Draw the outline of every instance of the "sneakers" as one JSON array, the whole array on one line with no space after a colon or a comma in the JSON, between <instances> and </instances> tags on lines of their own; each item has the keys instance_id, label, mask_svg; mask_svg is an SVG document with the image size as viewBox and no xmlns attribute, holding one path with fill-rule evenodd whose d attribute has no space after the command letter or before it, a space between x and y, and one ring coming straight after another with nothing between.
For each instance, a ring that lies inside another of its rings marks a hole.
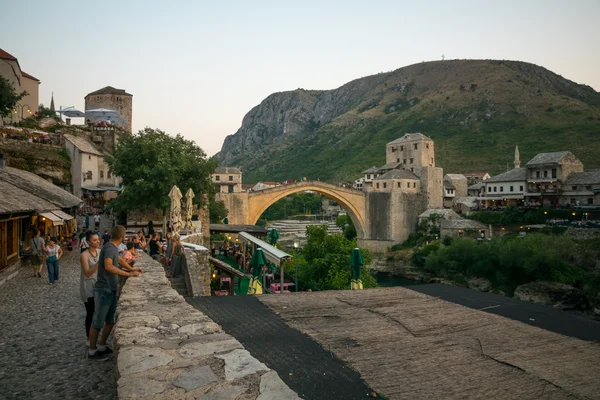
<instances>
[{"instance_id":1,"label":"sneakers","mask_svg":"<svg viewBox=\"0 0 600 400\"><path fill-rule=\"evenodd\" d=\"M93 355L88 352L87 357L90 360L104 361L108 359L108 355L105 353L101 353L101 352L97 350Z\"/></svg>"},{"instance_id":2,"label":"sneakers","mask_svg":"<svg viewBox=\"0 0 600 400\"><path fill-rule=\"evenodd\" d=\"M103 355L108 356L112 354L113 354L113 350L111 348L107 347L106 346L104 351L98 350L97 349L97 353L99 353Z\"/></svg>"}]
</instances>

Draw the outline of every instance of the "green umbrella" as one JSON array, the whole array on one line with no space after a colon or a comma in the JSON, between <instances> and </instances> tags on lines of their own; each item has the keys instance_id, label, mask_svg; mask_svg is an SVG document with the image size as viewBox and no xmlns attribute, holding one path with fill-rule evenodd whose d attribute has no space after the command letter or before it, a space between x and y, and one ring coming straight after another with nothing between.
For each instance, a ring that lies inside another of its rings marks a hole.
<instances>
[{"instance_id":1,"label":"green umbrella","mask_svg":"<svg viewBox=\"0 0 600 400\"><path fill-rule=\"evenodd\" d=\"M227 217L223 220L223 224L228 224L228 222L229 222Z\"/></svg>"},{"instance_id":2,"label":"green umbrella","mask_svg":"<svg viewBox=\"0 0 600 400\"><path fill-rule=\"evenodd\" d=\"M270 244L274 246L277 242L280 236L276 229L271 229L271 230L268 235L269 241Z\"/></svg>"},{"instance_id":3,"label":"green umbrella","mask_svg":"<svg viewBox=\"0 0 600 400\"><path fill-rule=\"evenodd\" d=\"M352 270L352 275L351 288L352 290L363 289L361 277L361 271L363 264L364 266L364 261L361 253L359 248L355 248L352 252L350 263Z\"/></svg>"},{"instance_id":4,"label":"green umbrella","mask_svg":"<svg viewBox=\"0 0 600 400\"><path fill-rule=\"evenodd\" d=\"M250 265L252 270L252 277L249 284L248 293L249 295L256 294L263 294L262 277L262 267L269 264L269 262L266 258L261 248L258 248L254 253L250 261Z\"/></svg>"}]
</instances>

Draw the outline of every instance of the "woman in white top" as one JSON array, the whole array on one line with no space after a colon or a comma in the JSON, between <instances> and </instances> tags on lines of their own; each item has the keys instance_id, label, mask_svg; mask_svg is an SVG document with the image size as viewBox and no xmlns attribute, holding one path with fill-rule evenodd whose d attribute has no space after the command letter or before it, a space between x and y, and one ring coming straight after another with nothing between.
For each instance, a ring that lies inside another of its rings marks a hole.
<instances>
[{"instance_id":1,"label":"woman in white top","mask_svg":"<svg viewBox=\"0 0 600 400\"><path fill-rule=\"evenodd\" d=\"M87 243L88 247L80 256L81 271L80 276L80 297L86 308L86 316L85 323L86 335L89 339L89 333L95 308L94 297L94 288L97 278L98 261L100 252L100 239L97 233L89 231L86 235L85 239Z\"/></svg>"},{"instance_id":2,"label":"woman in white top","mask_svg":"<svg viewBox=\"0 0 600 400\"><path fill-rule=\"evenodd\" d=\"M57 241L55 237L49 238L48 244L45 248L46 261L48 272L49 284L52 285L59 279L59 259L62 257L63 253L62 249L57 245Z\"/></svg>"}]
</instances>

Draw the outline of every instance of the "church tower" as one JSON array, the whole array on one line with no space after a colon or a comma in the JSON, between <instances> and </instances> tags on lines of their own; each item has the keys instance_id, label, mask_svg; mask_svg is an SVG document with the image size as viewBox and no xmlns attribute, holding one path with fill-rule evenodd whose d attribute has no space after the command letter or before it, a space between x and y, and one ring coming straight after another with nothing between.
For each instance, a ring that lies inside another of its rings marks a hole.
<instances>
[{"instance_id":1,"label":"church tower","mask_svg":"<svg viewBox=\"0 0 600 400\"><path fill-rule=\"evenodd\" d=\"M514 163L514 168L520 168L520 155L518 146L517 144L515 148Z\"/></svg>"},{"instance_id":2,"label":"church tower","mask_svg":"<svg viewBox=\"0 0 600 400\"><path fill-rule=\"evenodd\" d=\"M50 106L50 111L55 112L55 107L53 95L53 91L52 94Z\"/></svg>"}]
</instances>

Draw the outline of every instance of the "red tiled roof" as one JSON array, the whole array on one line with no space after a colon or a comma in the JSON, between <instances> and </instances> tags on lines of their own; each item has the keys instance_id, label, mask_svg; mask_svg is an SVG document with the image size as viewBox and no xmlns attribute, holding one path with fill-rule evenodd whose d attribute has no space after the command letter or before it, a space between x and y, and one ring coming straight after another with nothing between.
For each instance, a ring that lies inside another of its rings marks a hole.
<instances>
[{"instance_id":1,"label":"red tiled roof","mask_svg":"<svg viewBox=\"0 0 600 400\"><path fill-rule=\"evenodd\" d=\"M7 52L2 49L0 49L0 59L7 59L17 61L17 58L13 56Z\"/></svg>"},{"instance_id":2,"label":"red tiled roof","mask_svg":"<svg viewBox=\"0 0 600 400\"><path fill-rule=\"evenodd\" d=\"M23 71L21 71L22 75L27 78L34 80L38 82L40 82L40 80L27 73Z\"/></svg>"}]
</instances>

